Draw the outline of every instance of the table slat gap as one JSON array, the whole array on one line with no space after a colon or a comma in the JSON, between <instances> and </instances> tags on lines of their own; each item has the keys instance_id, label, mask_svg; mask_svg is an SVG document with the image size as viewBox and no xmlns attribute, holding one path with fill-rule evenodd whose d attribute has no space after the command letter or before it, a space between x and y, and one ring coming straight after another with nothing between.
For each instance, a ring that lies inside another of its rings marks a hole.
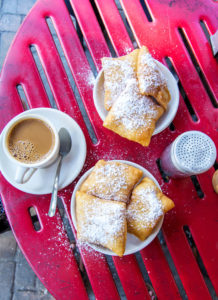
<instances>
[{"instance_id":1,"label":"table slat gap","mask_svg":"<svg viewBox=\"0 0 218 300\"><path fill-rule=\"evenodd\" d=\"M192 235L190 227L186 225L182 227L190 247L194 256L198 266L203 278L206 285L210 294L212 299L216 299L217 296L212 283L203 262L197 247Z\"/></svg>"},{"instance_id":2,"label":"table slat gap","mask_svg":"<svg viewBox=\"0 0 218 300\"><path fill-rule=\"evenodd\" d=\"M70 84L74 94L74 96L76 100L78 105L85 124L88 132L93 144L96 144L98 141L91 123L89 119L89 117L86 111L85 107L81 98L74 79L72 74L67 60L63 51L62 46L58 37L53 23L51 18L47 18L46 21L50 31L55 44L61 60L66 73L68 78L69 84ZM93 80L93 76L90 70L90 74L91 80Z\"/></svg>"},{"instance_id":3,"label":"table slat gap","mask_svg":"<svg viewBox=\"0 0 218 300\"><path fill-rule=\"evenodd\" d=\"M212 104L215 108L218 108L218 104L215 98L215 96L209 85L204 73L204 70L202 70L199 64L198 60L195 55L191 46L188 40L188 37L186 31L188 29L182 28L178 28L179 33L184 44L189 55L199 77L205 89Z\"/></svg>"},{"instance_id":4,"label":"table slat gap","mask_svg":"<svg viewBox=\"0 0 218 300\"><path fill-rule=\"evenodd\" d=\"M202 275L199 269L193 254L190 248L184 232L183 232L182 228L174 228L174 231L171 230L171 235L167 234L168 229L165 223L163 227L163 232L166 243L178 273L181 280L186 293L187 297L191 299L199 299L199 292L203 299L211 299L210 294L205 283Z\"/></svg>"},{"instance_id":5,"label":"table slat gap","mask_svg":"<svg viewBox=\"0 0 218 300\"><path fill-rule=\"evenodd\" d=\"M78 1L74 0L70 0L74 13L77 19L84 37L88 46L90 52L97 69L100 70L101 68L101 62L100 57L107 56L111 56L106 42L104 36L98 23L92 7L91 4L88 0L81 0L79 4ZM93 33L94 31L97 38L98 36L97 40L91 38ZM89 16L88 18L86 17Z\"/></svg>"},{"instance_id":6,"label":"table slat gap","mask_svg":"<svg viewBox=\"0 0 218 300\"><path fill-rule=\"evenodd\" d=\"M50 104L51 107L57 109L57 106L55 102L54 96L52 92L48 81L43 68L42 63L40 60L39 55L37 49L34 45L30 45L30 47L29 47L36 65L37 68L41 78L42 83L44 86L44 88L48 97Z\"/></svg>"},{"instance_id":7,"label":"table slat gap","mask_svg":"<svg viewBox=\"0 0 218 300\"><path fill-rule=\"evenodd\" d=\"M169 250L166 244L166 242L162 231L161 229L158 235L159 244L161 248L167 262L167 263L172 275L179 292L182 299L187 299L187 296L184 287L180 278Z\"/></svg>"},{"instance_id":8,"label":"table slat gap","mask_svg":"<svg viewBox=\"0 0 218 300\"><path fill-rule=\"evenodd\" d=\"M16 88L21 100L24 111L28 110L29 109L30 109L27 99L25 94L24 89L21 83L17 85Z\"/></svg>"},{"instance_id":9,"label":"table slat gap","mask_svg":"<svg viewBox=\"0 0 218 300\"><path fill-rule=\"evenodd\" d=\"M126 20L124 23L125 15L122 19L121 15L121 11L120 14L113 0L106 3L107 2L100 0L98 0L94 2L96 2L95 11L98 10L96 14L97 19L100 19L102 23L103 21L104 26L104 30L108 32L107 33L112 44L114 49L115 49L116 53L112 53L112 56L121 56L127 54L133 50L134 48L131 41L130 36L132 35L130 31L126 29L130 27L126 24ZM116 34L116 29L119 28L119 35ZM122 39L120 39L120 34L122 37Z\"/></svg>"}]
</instances>

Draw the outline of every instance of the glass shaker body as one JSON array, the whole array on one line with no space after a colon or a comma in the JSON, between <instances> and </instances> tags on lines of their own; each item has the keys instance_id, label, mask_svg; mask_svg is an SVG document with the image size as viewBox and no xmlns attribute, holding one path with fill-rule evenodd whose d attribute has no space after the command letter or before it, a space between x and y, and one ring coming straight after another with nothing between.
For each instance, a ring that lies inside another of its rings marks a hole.
<instances>
[{"instance_id":1,"label":"glass shaker body","mask_svg":"<svg viewBox=\"0 0 218 300\"><path fill-rule=\"evenodd\" d=\"M160 162L162 169L166 175L175 178L182 178L187 177L205 172L212 167L215 161L216 157L216 148L214 143L209 136L199 131L187 131L176 138L163 152L160 158Z\"/></svg>"},{"instance_id":2,"label":"glass shaker body","mask_svg":"<svg viewBox=\"0 0 218 300\"><path fill-rule=\"evenodd\" d=\"M171 153L173 145L173 143L171 143L164 151L161 156L160 159L160 161L161 167L165 174L170 177L175 178L180 178L189 177L190 175L186 173L183 172L177 168L176 167L173 162Z\"/></svg>"}]
</instances>

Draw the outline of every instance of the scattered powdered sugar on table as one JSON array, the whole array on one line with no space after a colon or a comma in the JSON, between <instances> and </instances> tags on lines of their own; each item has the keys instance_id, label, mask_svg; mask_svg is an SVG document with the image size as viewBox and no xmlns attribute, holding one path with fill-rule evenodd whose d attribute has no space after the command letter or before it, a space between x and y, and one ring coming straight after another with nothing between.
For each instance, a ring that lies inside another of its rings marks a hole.
<instances>
[{"instance_id":1,"label":"scattered powdered sugar on table","mask_svg":"<svg viewBox=\"0 0 218 300\"><path fill-rule=\"evenodd\" d=\"M105 245L109 242L114 240L114 238L120 236L118 235L123 234L123 230L125 223L125 217L126 215L125 206L117 202L104 200L103 202L97 199L93 199L90 203L86 203L84 218L84 220L81 226L81 234L85 240L91 243Z\"/></svg>"},{"instance_id":2,"label":"scattered powdered sugar on table","mask_svg":"<svg viewBox=\"0 0 218 300\"><path fill-rule=\"evenodd\" d=\"M87 74L87 82L90 86L94 86L96 79L91 71Z\"/></svg>"},{"instance_id":3,"label":"scattered powdered sugar on table","mask_svg":"<svg viewBox=\"0 0 218 300\"><path fill-rule=\"evenodd\" d=\"M64 265L65 263L66 269L70 269L72 265L72 261L73 251L70 246L69 238L68 237L63 223L59 223L63 221L61 221L61 217L57 214L56 213L57 219L50 218L48 226L50 226L54 228L50 230L51 235L47 239L43 245L40 252L39 253L42 258L49 256L47 255L56 259L56 263L62 261ZM47 264L50 264L49 261L46 261ZM45 249L44 251L42 250ZM64 261L63 259L64 256Z\"/></svg>"},{"instance_id":4,"label":"scattered powdered sugar on table","mask_svg":"<svg viewBox=\"0 0 218 300\"><path fill-rule=\"evenodd\" d=\"M131 53L133 51L132 47L126 46L124 52L127 54Z\"/></svg>"},{"instance_id":5,"label":"scattered powdered sugar on table","mask_svg":"<svg viewBox=\"0 0 218 300\"><path fill-rule=\"evenodd\" d=\"M154 226L156 222L156 221L163 213L162 205L161 201L157 197L154 187L148 187L144 188L139 189L141 190L136 190L132 197L133 202L129 205L129 209L127 209L127 217L144 222L152 226Z\"/></svg>"},{"instance_id":6,"label":"scattered powdered sugar on table","mask_svg":"<svg viewBox=\"0 0 218 300\"><path fill-rule=\"evenodd\" d=\"M104 72L105 80L104 82L105 90L109 90L111 99L106 102L110 105L112 105L116 100L119 96L121 92L125 89L127 81L133 78L135 78L135 72L133 66L131 62L127 60L115 59L111 59L110 58L103 60L103 64L102 62Z\"/></svg>"},{"instance_id":7,"label":"scattered powdered sugar on table","mask_svg":"<svg viewBox=\"0 0 218 300\"><path fill-rule=\"evenodd\" d=\"M77 248L83 258L90 258L90 256L95 259L95 263L97 264L99 263L100 268L101 266L102 261L105 258L103 254L97 251L92 247L97 245L83 241L77 240ZM102 246L97 246L100 247Z\"/></svg>"},{"instance_id":8,"label":"scattered powdered sugar on table","mask_svg":"<svg viewBox=\"0 0 218 300\"><path fill-rule=\"evenodd\" d=\"M81 66L80 69L79 73L78 71L77 74L78 78L80 78L80 79L84 84L84 82L91 87L93 87L95 83L96 78L95 77L91 69L87 66Z\"/></svg>"},{"instance_id":9,"label":"scattered powdered sugar on table","mask_svg":"<svg viewBox=\"0 0 218 300\"><path fill-rule=\"evenodd\" d=\"M129 80L125 89L119 97L113 107L113 111L115 118L115 122L123 124L127 130L133 130L137 129L141 127L149 126L152 120L153 119L157 118L158 112L156 108L156 105L150 97L144 96L140 94L136 80L132 79L133 80Z\"/></svg>"},{"instance_id":10,"label":"scattered powdered sugar on table","mask_svg":"<svg viewBox=\"0 0 218 300\"><path fill-rule=\"evenodd\" d=\"M140 74L138 77L140 88L142 89L143 93L149 94L153 94L156 90L158 88L164 86L166 86L166 81L160 69L159 69L157 64L149 52L144 55L141 55L139 63L140 64L143 71L138 73Z\"/></svg>"},{"instance_id":11,"label":"scattered powdered sugar on table","mask_svg":"<svg viewBox=\"0 0 218 300\"><path fill-rule=\"evenodd\" d=\"M67 253L70 254L69 258L71 257L72 253L72 251L70 247L69 239L68 239L66 231L64 227L64 223L56 225L56 227L55 234L49 238L48 239L54 247L51 246L47 248L49 249L47 250L55 250L57 253L62 254L62 253L63 247Z\"/></svg>"},{"instance_id":12,"label":"scattered powdered sugar on table","mask_svg":"<svg viewBox=\"0 0 218 300\"><path fill-rule=\"evenodd\" d=\"M96 181L97 185L97 189L95 188L89 191L96 196L104 199L121 201L120 200L122 195L116 194L122 189L127 189L127 182L125 177L125 173L128 168L127 166L115 163L107 163L106 165L102 166L95 171Z\"/></svg>"},{"instance_id":13,"label":"scattered powdered sugar on table","mask_svg":"<svg viewBox=\"0 0 218 300\"><path fill-rule=\"evenodd\" d=\"M90 243L84 241L78 240L77 239L77 244L76 242L77 247L85 252L84 254L83 252L83 255L90 254L96 254L97 257L100 254L97 252L92 248Z\"/></svg>"}]
</instances>

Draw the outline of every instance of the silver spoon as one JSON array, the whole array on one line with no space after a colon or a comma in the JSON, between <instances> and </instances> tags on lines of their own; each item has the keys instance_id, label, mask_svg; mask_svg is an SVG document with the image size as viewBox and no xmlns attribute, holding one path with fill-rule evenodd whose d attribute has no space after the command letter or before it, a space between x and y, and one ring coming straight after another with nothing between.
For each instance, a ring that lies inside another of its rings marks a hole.
<instances>
[{"instance_id":1,"label":"silver spoon","mask_svg":"<svg viewBox=\"0 0 218 300\"><path fill-rule=\"evenodd\" d=\"M57 168L54 182L51 199L48 215L50 216L48 217L52 217L55 215L57 203L57 197L59 180L59 176L63 158L65 156L68 154L71 148L71 139L70 135L66 129L65 128L61 128L58 133L60 141L59 158L59 160Z\"/></svg>"}]
</instances>

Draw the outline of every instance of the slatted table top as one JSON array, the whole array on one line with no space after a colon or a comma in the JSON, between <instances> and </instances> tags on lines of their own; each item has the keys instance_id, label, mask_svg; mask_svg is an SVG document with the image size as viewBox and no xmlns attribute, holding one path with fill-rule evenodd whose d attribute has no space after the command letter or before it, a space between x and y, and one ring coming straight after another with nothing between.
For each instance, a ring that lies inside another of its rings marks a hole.
<instances>
[{"instance_id":1,"label":"slatted table top","mask_svg":"<svg viewBox=\"0 0 218 300\"><path fill-rule=\"evenodd\" d=\"M87 144L87 158L82 171L75 181L65 189L58 193L73 231L75 233L70 214L70 201L74 186L83 173L91 167L100 159L121 159L133 161L143 166L155 176L165 193L174 200L176 207L166 215L162 230L163 236L155 239L151 244L136 255L110 258L94 251L78 247L87 274L86 281L78 266L76 251L72 249L59 212L52 220L47 216L50 200L50 195L36 196L19 191L10 185L1 174L0 191L7 215L18 243L34 271L56 299L87 299L87 280L89 281L96 299L120 299L120 285L128 299L150 299L144 272L159 299L178 299L186 296L190 299L208 299L218 291L217 218L218 213L217 196L213 190L211 180L214 168L199 176L185 179L164 181L158 167L158 159L165 147L181 133L188 130L201 130L210 136L217 145L218 128L217 105L216 97L218 93L217 76L217 63L212 53L208 38L217 31L216 1L156 0L141 1L137 0L105 1L72 0L68 3L61 0L39 0L24 21L9 51L1 73L0 88L1 130L11 118L24 110L22 98L26 98L29 108L49 107L52 105L71 116L79 125L83 131ZM122 138L104 128L93 103L93 79L101 68L101 58L107 56L124 55L140 45L146 45L156 59L168 66L178 81L180 92L180 102L178 112L171 126L152 138L150 146L146 148ZM42 229L35 231L29 211L30 207L35 208ZM114 269L114 278L110 271ZM85 109L80 108L83 102Z\"/></svg>"}]
</instances>

